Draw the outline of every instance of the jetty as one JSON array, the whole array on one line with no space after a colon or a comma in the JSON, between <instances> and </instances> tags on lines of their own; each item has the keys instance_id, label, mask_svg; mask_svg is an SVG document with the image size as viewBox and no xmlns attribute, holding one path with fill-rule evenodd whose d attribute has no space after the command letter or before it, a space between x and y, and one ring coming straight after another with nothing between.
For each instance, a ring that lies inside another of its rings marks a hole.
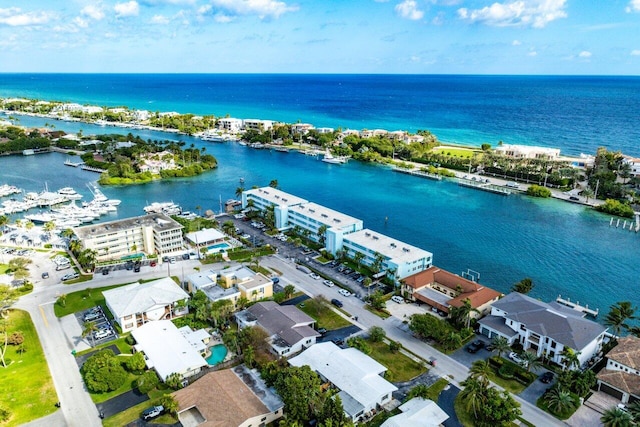
<instances>
[{"instance_id":1,"label":"jetty","mask_svg":"<svg viewBox=\"0 0 640 427\"><path fill-rule=\"evenodd\" d=\"M401 168L397 166L393 167L393 171L419 177L440 181L443 179L442 175L431 173L417 169L409 169Z\"/></svg>"},{"instance_id":2,"label":"jetty","mask_svg":"<svg viewBox=\"0 0 640 427\"><path fill-rule=\"evenodd\" d=\"M573 302L568 299L563 299L560 294L555 301L562 305L566 306L575 310L591 316L595 318L599 313L599 309L594 310L589 308L588 305L582 306L577 302Z\"/></svg>"},{"instance_id":3,"label":"jetty","mask_svg":"<svg viewBox=\"0 0 640 427\"><path fill-rule=\"evenodd\" d=\"M100 168L89 166L85 164L83 164L79 167L83 170L90 171L90 172L103 173L107 171L105 170Z\"/></svg>"},{"instance_id":4,"label":"jetty","mask_svg":"<svg viewBox=\"0 0 640 427\"><path fill-rule=\"evenodd\" d=\"M492 184L486 180L483 181L479 179L478 180L463 178L458 178L458 185L465 187L472 188L493 193L501 195L511 195L511 190L507 188Z\"/></svg>"},{"instance_id":5,"label":"jetty","mask_svg":"<svg viewBox=\"0 0 640 427\"><path fill-rule=\"evenodd\" d=\"M640 231L640 212L634 212L635 220L631 219L624 219L611 217L609 226L617 228L621 227L624 230L628 228L629 231L635 231L636 233ZM624 222L621 224L621 220Z\"/></svg>"},{"instance_id":6,"label":"jetty","mask_svg":"<svg viewBox=\"0 0 640 427\"><path fill-rule=\"evenodd\" d=\"M84 162L74 162L69 159L66 159L64 163L65 166L78 167L84 165Z\"/></svg>"}]
</instances>

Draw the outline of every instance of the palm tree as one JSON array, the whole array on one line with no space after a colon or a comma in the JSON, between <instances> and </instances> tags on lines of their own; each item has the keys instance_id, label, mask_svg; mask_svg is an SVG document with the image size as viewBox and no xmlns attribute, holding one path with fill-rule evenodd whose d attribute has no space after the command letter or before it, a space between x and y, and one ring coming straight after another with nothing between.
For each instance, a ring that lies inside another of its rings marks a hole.
<instances>
[{"instance_id":1,"label":"palm tree","mask_svg":"<svg viewBox=\"0 0 640 427\"><path fill-rule=\"evenodd\" d=\"M513 285L512 290L512 291L517 292L524 294L528 294L532 289L535 286L530 278L525 278Z\"/></svg>"},{"instance_id":2,"label":"palm tree","mask_svg":"<svg viewBox=\"0 0 640 427\"><path fill-rule=\"evenodd\" d=\"M2 230L4 230L4 228L9 222L9 221L8 217L4 215L0 215L0 234L2 234Z\"/></svg>"},{"instance_id":3,"label":"palm tree","mask_svg":"<svg viewBox=\"0 0 640 427\"><path fill-rule=\"evenodd\" d=\"M628 320L636 319L635 312L637 308L632 306L632 303L628 301L621 301L612 306L604 321L605 325L611 327L615 335L618 336L623 328L628 329L629 325L625 322Z\"/></svg>"},{"instance_id":4,"label":"palm tree","mask_svg":"<svg viewBox=\"0 0 640 427\"><path fill-rule=\"evenodd\" d=\"M564 347L561 353L563 366L563 370L566 368L570 369L574 366L578 367L580 363L579 356L582 352L577 352L573 349L569 347Z\"/></svg>"},{"instance_id":5,"label":"palm tree","mask_svg":"<svg viewBox=\"0 0 640 427\"><path fill-rule=\"evenodd\" d=\"M325 245L326 237L326 232L328 228L326 225L322 225L318 228L317 232L318 240L320 244L324 246Z\"/></svg>"},{"instance_id":6,"label":"palm tree","mask_svg":"<svg viewBox=\"0 0 640 427\"><path fill-rule=\"evenodd\" d=\"M295 288L293 285L289 284L284 287L284 293L285 299L289 299L295 292Z\"/></svg>"},{"instance_id":7,"label":"palm tree","mask_svg":"<svg viewBox=\"0 0 640 427\"><path fill-rule=\"evenodd\" d=\"M52 231L56 229L55 228L56 226L54 222L50 221L48 222L46 222L43 227L44 231L50 236Z\"/></svg>"},{"instance_id":8,"label":"palm tree","mask_svg":"<svg viewBox=\"0 0 640 427\"><path fill-rule=\"evenodd\" d=\"M353 259L354 261L358 266L360 269L362 261L365 257L365 255L364 254L360 252L356 252L354 255Z\"/></svg>"},{"instance_id":9,"label":"palm tree","mask_svg":"<svg viewBox=\"0 0 640 427\"><path fill-rule=\"evenodd\" d=\"M465 409L469 411L473 410L474 417L477 419L478 416L477 411L484 403L486 399L486 393L488 386L484 384L476 378L469 377L461 384L465 387L460 393L460 397L465 404Z\"/></svg>"},{"instance_id":10,"label":"palm tree","mask_svg":"<svg viewBox=\"0 0 640 427\"><path fill-rule=\"evenodd\" d=\"M540 358L533 352L525 351L520 357L523 361L525 368L528 372L535 371L542 366L542 362Z\"/></svg>"},{"instance_id":11,"label":"palm tree","mask_svg":"<svg viewBox=\"0 0 640 427\"><path fill-rule=\"evenodd\" d=\"M274 179L270 181L269 186L273 188L278 188L278 180L276 179Z\"/></svg>"},{"instance_id":12,"label":"palm tree","mask_svg":"<svg viewBox=\"0 0 640 427\"><path fill-rule=\"evenodd\" d=\"M478 310L472 307L470 299L467 298L462 301L463 305L459 307L455 307L452 313L452 316L457 324L463 324L465 328L469 328L471 320L471 312L478 312Z\"/></svg>"},{"instance_id":13,"label":"palm tree","mask_svg":"<svg viewBox=\"0 0 640 427\"><path fill-rule=\"evenodd\" d=\"M613 407L605 411L600 419L600 420L604 425L606 427L630 427L634 425L633 419L631 415L625 411L617 407Z\"/></svg>"},{"instance_id":14,"label":"palm tree","mask_svg":"<svg viewBox=\"0 0 640 427\"><path fill-rule=\"evenodd\" d=\"M564 390L559 387L554 387L545 395L544 399L550 409L557 414L562 413L575 407L575 402L570 393Z\"/></svg>"},{"instance_id":15,"label":"palm tree","mask_svg":"<svg viewBox=\"0 0 640 427\"><path fill-rule=\"evenodd\" d=\"M636 401L626 406L627 410L635 420L640 420L640 401Z\"/></svg>"},{"instance_id":16,"label":"palm tree","mask_svg":"<svg viewBox=\"0 0 640 427\"><path fill-rule=\"evenodd\" d=\"M92 343L92 347L95 346L94 337L93 332L95 332L99 330L96 324L95 324L91 322L84 322L82 332L82 337L84 338L89 335L91 338Z\"/></svg>"},{"instance_id":17,"label":"palm tree","mask_svg":"<svg viewBox=\"0 0 640 427\"><path fill-rule=\"evenodd\" d=\"M238 198L242 196L242 194L245 190L245 188L241 186L238 186L235 191L235 194Z\"/></svg>"},{"instance_id":18,"label":"palm tree","mask_svg":"<svg viewBox=\"0 0 640 427\"><path fill-rule=\"evenodd\" d=\"M493 348L493 352L497 352L498 353L498 357L502 357L502 354L505 353L505 354L511 350L511 348L507 339L501 336L496 336L492 341Z\"/></svg>"},{"instance_id":19,"label":"palm tree","mask_svg":"<svg viewBox=\"0 0 640 427\"><path fill-rule=\"evenodd\" d=\"M486 386L489 386L490 376L493 372L492 368L487 360L476 360L472 365L469 371L471 377L478 380Z\"/></svg>"}]
</instances>

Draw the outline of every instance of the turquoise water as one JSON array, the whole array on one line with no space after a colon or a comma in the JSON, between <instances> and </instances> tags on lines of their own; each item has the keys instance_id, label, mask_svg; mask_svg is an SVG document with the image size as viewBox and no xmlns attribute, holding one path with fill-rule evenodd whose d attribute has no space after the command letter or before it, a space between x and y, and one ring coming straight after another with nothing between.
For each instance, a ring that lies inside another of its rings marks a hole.
<instances>
[{"instance_id":1,"label":"turquoise water","mask_svg":"<svg viewBox=\"0 0 640 427\"><path fill-rule=\"evenodd\" d=\"M231 247L228 243L226 243L222 242L224 243L220 243L213 245L207 246L207 250L210 251L218 252L223 249L227 249Z\"/></svg>"},{"instance_id":2,"label":"turquoise water","mask_svg":"<svg viewBox=\"0 0 640 427\"><path fill-rule=\"evenodd\" d=\"M224 344L219 344L210 348L211 352L211 355L205 359L210 366L214 366L222 362L226 356L228 351Z\"/></svg>"}]
</instances>

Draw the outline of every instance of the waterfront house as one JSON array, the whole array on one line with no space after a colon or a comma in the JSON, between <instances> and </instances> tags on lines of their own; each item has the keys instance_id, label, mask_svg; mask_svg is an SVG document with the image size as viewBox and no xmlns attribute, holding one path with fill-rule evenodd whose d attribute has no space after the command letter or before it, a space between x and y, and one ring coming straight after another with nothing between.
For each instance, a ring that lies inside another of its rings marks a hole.
<instances>
[{"instance_id":1,"label":"waterfront house","mask_svg":"<svg viewBox=\"0 0 640 427\"><path fill-rule=\"evenodd\" d=\"M624 404L640 401L640 338L632 336L619 338L617 344L606 356L607 362L605 368L597 374L598 390L602 391L618 399Z\"/></svg>"},{"instance_id":2,"label":"waterfront house","mask_svg":"<svg viewBox=\"0 0 640 427\"><path fill-rule=\"evenodd\" d=\"M305 123L296 123L291 125L291 133L294 135L298 134L303 135L305 135L309 133L309 131L315 129L313 125Z\"/></svg>"},{"instance_id":3,"label":"waterfront house","mask_svg":"<svg viewBox=\"0 0 640 427\"><path fill-rule=\"evenodd\" d=\"M406 402L398 408L402 413L388 418L380 427L437 427L442 425L449 417L436 403L428 399L424 399L420 397L416 397Z\"/></svg>"},{"instance_id":4,"label":"waterfront house","mask_svg":"<svg viewBox=\"0 0 640 427\"><path fill-rule=\"evenodd\" d=\"M628 156L624 156L622 160L623 163L629 165L630 178L631 177L640 177L640 158L635 158Z\"/></svg>"},{"instance_id":5,"label":"waterfront house","mask_svg":"<svg viewBox=\"0 0 640 427\"><path fill-rule=\"evenodd\" d=\"M395 386L382 377L387 368L355 348L342 349L331 342L322 342L314 345L289 360L290 364L298 367L307 365L314 371L318 373L322 381L339 390L338 395L342 402L345 413L352 421L357 422L391 401L393 392L397 390Z\"/></svg>"},{"instance_id":6,"label":"waterfront house","mask_svg":"<svg viewBox=\"0 0 640 427\"><path fill-rule=\"evenodd\" d=\"M405 298L414 301L421 301L442 312L449 314L452 307L462 307L467 299L474 310L469 314L476 319L488 313L491 309L491 304L499 299L502 294L490 288L437 267L433 266L426 270L404 278L401 285L401 292Z\"/></svg>"},{"instance_id":7,"label":"waterfront house","mask_svg":"<svg viewBox=\"0 0 640 427\"><path fill-rule=\"evenodd\" d=\"M584 318L585 314L556 302L546 303L516 292L512 292L492 305L491 314L479 320L479 332L491 339L497 336L505 337L511 345L518 343L527 351L533 352L537 355L560 365L564 365L563 349L567 348L572 349L578 357L578 366L569 366L570 369L584 366L595 358L601 353L603 342L606 332L606 328L598 323Z\"/></svg>"},{"instance_id":8,"label":"waterfront house","mask_svg":"<svg viewBox=\"0 0 640 427\"><path fill-rule=\"evenodd\" d=\"M144 354L147 368L154 369L163 383L172 374L177 374L183 379L197 374L208 365L203 356L206 350L206 344L210 337L204 330L192 331L189 327L178 329L169 319L147 323L139 328L133 330L131 334L135 341L134 350Z\"/></svg>"},{"instance_id":9,"label":"waterfront house","mask_svg":"<svg viewBox=\"0 0 640 427\"><path fill-rule=\"evenodd\" d=\"M361 263L398 279L403 279L408 276L430 268L432 264L432 253L369 229L364 229L343 236L342 249L349 258L356 259L361 257Z\"/></svg>"},{"instance_id":10,"label":"waterfront house","mask_svg":"<svg viewBox=\"0 0 640 427\"><path fill-rule=\"evenodd\" d=\"M176 318L187 314L189 295L169 277L164 278L144 283L136 283L104 291L103 293L106 305L123 332L127 332L136 329L149 322Z\"/></svg>"},{"instance_id":11,"label":"waterfront house","mask_svg":"<svg viewBox=\"0 0 640 427\"><path fill-rule=\"evenodd\" d=\"M316 338L321 335L313 327L315 320L293 305L281 306L273 301L257 302L246 310L238 312L235 316L240 329L252 326L259 326L267 332L272 352L278 356L287 357L315 344Z\"/></svg>"},{"instance_id":12,"label":"waterfront house","mask_svg":"<svg viewBox=\"0 0 640 427\"><path fill-rule=\"evenodd\" d=\"M185 240L190 244L194 246L199 250L206 247L214 245L218 245L224 243L227 237L227 236L218 230L212 228L209 228L185 234Z\"/></svg>"},{"instance_id":13,"label":"waterfront house","mask_svg":"<svg viewBox=\"0 0 640 427\"><path fill-rule=\"evenodd\" d=\"M274 122L270 120L252 119L243 119L243 129L246 131L250 131L263 132L271 130L273 127Z\"/></svg>"},{"instance_id":14,"label":"waterfront house","mask_svg":"<svg viewBox=\"0 0 640 427\"><path fill-rule=\"evenodd\" d=\"M248 369L245 365L240 365L230 369L211 372L184 388L171 394L178 404L178 418L182 426L216 427L220 426L231 427L243 427L271 425L276 420L282 416L284 404L278 395L269 388L255 370Z\"/></svg>"},{"instance_id":15,"label":"waterfront house","mask_svg":"<svg viewBox=\"0 0 640 427\"><path fill-rule=\"evenodd\" d=\"M79 227L72 229L85 249L94 250L97 254L96 258L98 262L114 260L124 261L133 257L139 257L153 255L157 255L161 258L167 255L173 255L184 250L182 225L166 215L159 213L146 215Z\"/></svg>"},{"instance_id":16,"label":"waterfront house","mask_svg":"<svg viewBox=\"0 0 640 427\"><path fill-rule=\"evenodd\" d=\"M495 150L496 153L501 154L507 157L517 159L529 159L552 160L560 160L560 149L544 147L512 144L504 144L496 146Z\"/></svg>"},{"instance_id":17,"label":"waterfront house","mask_svg":"<svg viewBox=\"0 0 640 427\"><path fill-rule=\"evenodd\" d=\"M242 119L232 118L220 118L217 122L217 127L222 130L228 133L234 134L239 132L242 128L243 123Z\"/></svg>"}]
</instances>

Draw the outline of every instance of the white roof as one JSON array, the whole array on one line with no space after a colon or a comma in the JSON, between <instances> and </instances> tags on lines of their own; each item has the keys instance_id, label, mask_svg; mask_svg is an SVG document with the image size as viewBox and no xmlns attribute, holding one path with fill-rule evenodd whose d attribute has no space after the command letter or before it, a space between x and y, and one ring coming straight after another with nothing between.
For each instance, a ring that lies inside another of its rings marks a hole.
<instances>
[{"instance_id":1,"label":"white roof","mask_svg":"<svg viewBox=\"0 0 640 427\"><path fill-rule=\"evenodd\" d=\"M348 241L369 249L382 255L387 258L392 260L398 264L409 262L419 259L432 257L432 253L369 229L364 229L344 236L344 242Z\"/></svg>"},{"instance_id":2,"label":"white roof","mask_svg":"<svg viewBox=\"0 0 640 427\"><path fill-rule=\"evenodd\" d=\"M336 227L340 228L350 226L356 224L362 224L362 220L342 213L318 204L311 202L307 203L301 204L292 207L289 212L300 212L306 217L310 218L322 224L324 224L329 228Z\"/></svg>"},{"instance_id":3,"label":"white roof","mask_svg":"<svg viewBox=\"0 0 640 427\"><path fill-rule=\"evenodd\" d=\"M207 365L206 361L200 354L189 342L171 321L162 320L153 322L149 322L131 332L137 343L135 348L143 352L148 359L147 365L154 368L163 381L174 372L180 374L198 369Z\"/></svg>"},{"instance_id":4,"label":"white roof","mask_svg":"<svg viewBox=\"0 0 640 427\"><path fill-rule=\"evenodd\" d=\"M277 206L291 206L303 203L307 203L308 201L299 197L268 186L264 187L245 191L247 196L252 195L264 199Z\"/></svg>"},{"instance_id":5,"label":"white roof","mask_svg":"<svg viewBox=\"0 0 640 427\"><path fill-rule=\"evenodd\" d=\"M410 400L398 408L403 412L401 414L391 417L384 422L380 427L437 427L446 421L449 417L436 403L430 400L418 397Z\"/></svg>"},{"instance_id":6,"label":"white roof","mask_svg":"<svg viewBox=\"0 0 640 427\"><path fill-rule=\"evenodd\" d=\"M289 361L292 366L302 366L307 365L356 401L366 408L373 407L378 402L380 398L397 390L395 386L379 375L383 373L388 369L372 358L354 348L341 349L330 341L324 343L317 343ZM349 413L352 417L356 415Z\"/></svg>"},{"instance_id":7,"label":"white roof","mask_svg":"<svg viewBox=\"0 0 640 427\"><path fill-rule=\"evenodd\" d=\"M103 293L105 300L112 311L114 316L119 319L125 316L138 313L144 313L155 307L168 305L178 301L188 299L189 295L174 282L173 279L168 277L141 284L136 282L136 283L105 291Z\"/></svg>"},{"instance_id":8,"label":"white roof","mask_svg":"<svg viewBox=\"0 0 640 427\"><path fill-rule=\"evenodd\" d=\"M212 228L208 228L210 229L206 229L194 232L189 233L185 236L189 241L194 242L203 243L221 239L225 237L224 233Z\"/></svg>"},{"instance_id":9,"label":"white roof","mask_svg":"<svg viewBox=\"0 0 640 427\"><path fill-rule=\"evenodd\" d=\"M210 340L211 336L207 331L203 329L199 329L194 331L187 325L186 325L178 329L179 331L190 344L193 348L200 352L205 350L207 346L204 342Z\"/></svg>"}]
</instances>

